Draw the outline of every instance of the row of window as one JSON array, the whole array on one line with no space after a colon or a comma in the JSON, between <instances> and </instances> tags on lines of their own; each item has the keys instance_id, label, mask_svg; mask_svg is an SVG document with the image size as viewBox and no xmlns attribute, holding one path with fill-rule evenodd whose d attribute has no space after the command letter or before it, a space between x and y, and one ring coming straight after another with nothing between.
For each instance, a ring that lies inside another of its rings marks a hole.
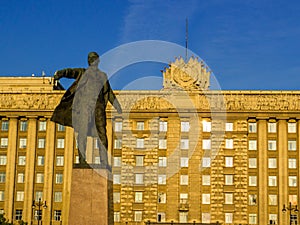
<instances>
[{"instance_id":1,"label":"row of window","mask_svg":"<svg viewBox=\"0 0 300 225\"><path fill-rule=\"evenodd\" d=\"M8 146L8 139L7 137L3 137L1 138L0 139L0 148L7 148ZM23 138L19 138L19 148L26 148L27 146L27 138L25 137L21 137ZM44 138L38 138L37 143L37 148L45 148L46 139ZM56 144L57 146L57 148L64 148L65 144L65 139L63 138L57 138Z\"/></svg>"},{"instance_id":2,"label":"row of window","mask_svg":"<svg viewBox=\"0 0 300 225\"><path fill-rule=\"evenodd\" d=\"M61 210L54 210L54 214L52 215L55 217L53 217L55 221L61 221L61 214L62 214ZM16 209L15 216L15 220L22 220L23 214L23 210L21 209ZM35 210L34 213L34 219L37 220L42 220L42 210Z\"/></svg>"},{"instance_id":3,"label":"row of window","mask_svg":"<svg viewBox=\"0 0 300 225\"><path fill-rule=\"evenodd\" d=\"M25 166L26 164L26 157L25 155L21 155L19 156L17 161L19 166ZM64 156L56 156L56 166L64 166ZM6 165L7 163L7 156L5 155L0 155L0 165ZM39 166L43 166L44 164L44 156L38 156L37 159L37 165Z\"/></svg>"},{"instance_id":4,"label":"row of window","mask_svg":"<svg viewBox=\"0 0 300 225\"><path fill-rule=\"evenodd\" d=\"M28 121L24 120L19 122L19 127L20 131L27 131L28 127ZM46 131L47 121L39 121L38 126L38 131ZM1 127L1 131L8 131L9 127L9 121L7 120L2 120ZM57 131L65 131L65 126L58 124L57 127Z\"/></svg>"},{"instance_id":5,"label":"row of window","mask_svg":"<svg viewBox=\"0 0 300 225\"><path fill-rule=\"evenodd\" d=\"M63 182L63 175L62 173L59 173L55 174L55 183L58 184L62 184ZM17 183L24 183L25 181L25 173L21 172L23 173L17 173ZM42 173L36 173L36 183L44 183L44 174ZM0 183L5 183L6 179L6 172L0 172Z\"/></svg>"},{"instance_id":6,"label":"row of window","mask_svg":"<svg viewBox=\"0 0 300 225\"><path fill-rule=\"evenodd\" d=\"M212 130L212 122L204 120L202 122L202 131L205 132L211 132ZM288 126L287 127L288 133L296 133L297 129L297 123L295 122L288 122ZM275 122L268 122L268 133L276 133L277 131L277 123ZM190 128L190 123L187 121L181 121L181 132L189 132ZM252 122L248 123L248 132L251 133L256 133L257 131L257 123L255 122ZM168 126L168 122L166 121L160 121L159 124L159 131L163 132L167 132ZM123 125L122 121L116 121L114 127L115 132L121 132L122 130ZM136 130L144 130L145 128L145 122L143 121L137 121L136 124ZM231 122L226 122L225 125L224 130L227 131L233 131L233 123Z\"/></svg>"},{"instance_id":7,"label":"row of window","mask_svg":"<svg viewBox=\"0 0 300 225\"><path fill-rule=\"evenodd\" d=\"M25 194L24 191L17 191L16 194L16 201L19 202L24 201ZM54 192L54 202L62 202L62 198L63 194L62 192ZM0 201L4 201L4 197L5 193L3 190L0 190ZM40 198L42 196L42 192L37 192L37 196L36 197Z\"/></svg>"}]
</instances>

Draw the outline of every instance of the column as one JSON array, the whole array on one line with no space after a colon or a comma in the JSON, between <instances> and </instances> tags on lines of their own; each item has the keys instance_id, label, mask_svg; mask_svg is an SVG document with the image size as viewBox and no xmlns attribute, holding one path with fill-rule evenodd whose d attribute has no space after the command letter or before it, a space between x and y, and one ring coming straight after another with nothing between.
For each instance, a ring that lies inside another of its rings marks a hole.
<instances>
[{"instance_id":1,"label":"column","mask_svg":"<svg viewBox=\"0 0 300 225\"><path fill-rule=\"evenodd\" d=\"M288 213L283 214L282 211L281 212L284 203L287 207L288 201L288 169L287 144L287 125L286 120L279 120L278 123L278 163L279 167L278 172L278 189L279 199L278 206L279 216L278 214L279 219L278 224L287 224L289 220L288 217Z\"/></svg>"},{"instance_id":2,"label":"column","mask_svg":"<svg viewBox=\"0 0 300 225\"><path fill-rule=\"evenodd\" d=\"M9 141L7 151L7 166L6 173L5 194L5 207L4 205L5 216L9 221L13 221L14 200L15 184L15 175L16 163L17 143L18 121L18 117L11 117L9 121L9 130L8 137Z\"/></svg>"},{"instance_id":3,"label":"column","mask_svg":"<svg viewBox=\"0 0 300 225\"><path fill-rule=\"evenodd\" d=\"M35 168L36 146L36 132L37 134L36 127L36 118L31 116L28 120L27 142L26 151L27 151L26 156L25 180L26 182L25 181L24 194L25 192L24 201L23 219L26 223L31 221L32 211L32 202L34 194L35 172Z\"/></svg>"},{"instance_id":4,"label":"column","mask_svg":"<svg viewBox=\"0 0 300 225\"><path fill-rule=\"evenodd\" d=\"M268 157L267 150L268 152L267 137L267 121L263 119L262 119L258 121L258 173L258 197L259 201L258 216L258 224L268 224L268 190L267 192L268 184Z\"/></svg>"},{"instance_id":5,"label":"column","mask_svg":"<svg viewBox=\"0 0 300 225\"><path fill-rule=\"evenodd\" d=\"M71 197L70 194L71 193L72 175L74 160L74 135L73 128L67 127L66 126L65 145L64 166L64 171L63 178L64 176L63 192L63 196L62 217L62 224L65 225L69 224L69 214Z\"/></svg>"},{"instance_id":6,"label":"column","mask_svg":"<svg viewBox=\"0 0 300 225\"><path fill-rule=\"evenodd\" d=\"M47 119L46 139L45 154L44 176L44 187L43 192L44 200L47 204L47 208L43 210L43 220L44 224L51 224L52 214L52 203L53 187L54 167L55 157L54 159L55 153L55 123L50 121L50 119Z\"/></svg>"}]
</instances>

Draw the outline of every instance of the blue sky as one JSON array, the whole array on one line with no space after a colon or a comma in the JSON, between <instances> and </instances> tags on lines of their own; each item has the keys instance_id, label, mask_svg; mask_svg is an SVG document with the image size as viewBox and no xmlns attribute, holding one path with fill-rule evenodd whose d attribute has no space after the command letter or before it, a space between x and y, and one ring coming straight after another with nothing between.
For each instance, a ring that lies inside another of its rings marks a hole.
<instances>
[{"instance_id":1,"label":"blue sky","mask_svg":"<svg viewBox=\"0 0 300 225\"><path fill-rule=\"evenodd\" d=\"M87 67L87 52L96 51L101 55L121 45L135 41L148 40L160 40L174 43L185 47L185 21L188 17L189 40L188 45L191 50L203 59L213 72L223 90L299 90L300 78L300 1L292 0L178 0L146 0L142 1L134 0L127 1L123 0L85 0L81 1L67 0L58 1L54 0L29 0L25 1L13 0L1 0L0 5L0 76L29 76L33 73L39 76L43 70L49 76L57 70L67 67ZM147 76L163 77L160 71L165 67L163 63L148 62L131 65L114 74L111 79L111 83L114 89L121 89L132 84L136 80L143 81L142 77ZM154 81L152 89L157 89L158 85Z\"/></svg>"}]
</instances>

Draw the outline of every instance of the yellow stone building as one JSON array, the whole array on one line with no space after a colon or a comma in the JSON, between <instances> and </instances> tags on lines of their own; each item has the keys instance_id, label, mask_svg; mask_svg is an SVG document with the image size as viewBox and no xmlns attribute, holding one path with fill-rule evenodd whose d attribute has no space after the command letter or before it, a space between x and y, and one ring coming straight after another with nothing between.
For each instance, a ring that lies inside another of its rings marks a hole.
<instances>
[{"instance_id":1,"label":"yellow stone building","mask_svg":"<svg viewBox=\"0 0 300 225\"><path fill-rule=\"evenodd\" d=\"M288 224L291 218L293 224L298 218L297 210L282 212L283 204L287 208L290 204L295 210L299 197L299 173L300 91L229 91L209 90L209 81L210 73L204 65L196 59L191 58L187 64L179 58L163 72L164 81L162 90L148 91L116 91L123 109L123 114L119 115L109 107L107 111L108 119L107 127L113 172L114 224L142 225L146 222L203 223L242 224ZM43 225L68 224L72 166L78 159L73 129L53 123L50 118L64 91L53 89L54 81L48 77L0 77L0 209L7 219L14 222L22 220L36 225L41 218ZM100 162L97 152L97 140L90 140L91 151L87 154L89 162L94 165Z\"/></svg>"}]
</instances>

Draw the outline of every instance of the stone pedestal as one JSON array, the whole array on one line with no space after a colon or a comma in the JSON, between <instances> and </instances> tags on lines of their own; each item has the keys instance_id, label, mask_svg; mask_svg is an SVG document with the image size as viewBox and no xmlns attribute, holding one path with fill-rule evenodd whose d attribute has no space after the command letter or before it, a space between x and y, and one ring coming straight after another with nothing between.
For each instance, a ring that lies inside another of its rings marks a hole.
<instances>
[{"instance_id":1,"label":"stone pedestal","mask_svg":"<svg viewBox=\"0 0 300 225\"><path fill-rule=\"evenodd\" d=\"M74 168L72 174L71 195L70 202L69 221L68 225L113 225L113 197L112 174L108 170L102 169L80 168Z\"/></svg>"}]
</instances>

